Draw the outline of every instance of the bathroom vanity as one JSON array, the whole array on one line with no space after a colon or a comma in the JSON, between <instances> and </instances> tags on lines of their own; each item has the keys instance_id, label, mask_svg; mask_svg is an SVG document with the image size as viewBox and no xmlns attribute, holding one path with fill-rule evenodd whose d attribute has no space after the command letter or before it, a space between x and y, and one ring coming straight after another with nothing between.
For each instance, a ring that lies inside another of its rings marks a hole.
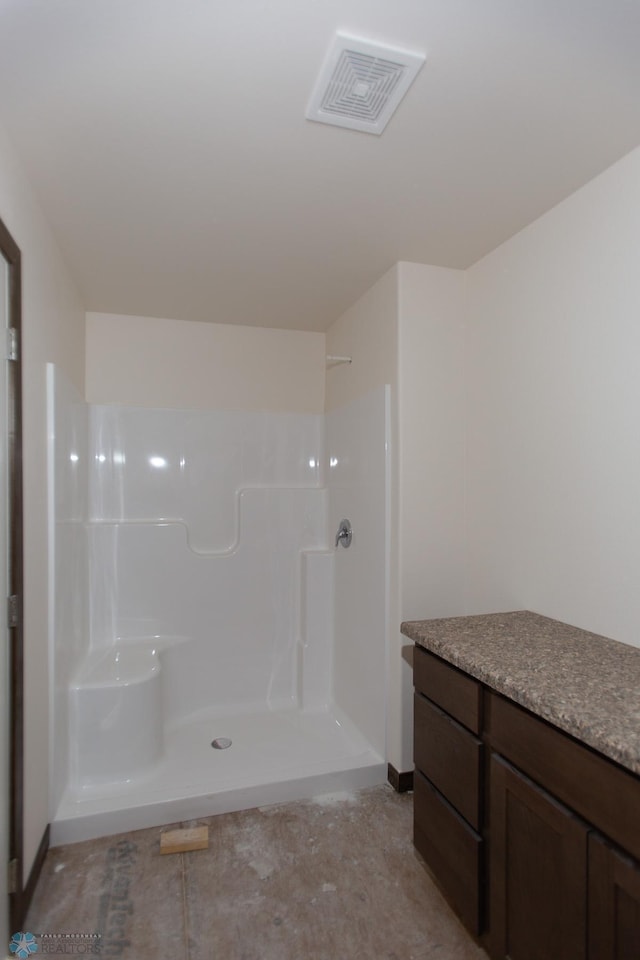
<instances>
[{"instance_id":1,"label":"bathroom vanity","mask_svg":"<svg viewBox=\"0 0 640 960\"><path fill-rule=\"evenodd\" d=\"M414 641L415 712L414 745L414 842L451 905L493 958L520 960L629 960L640 957L640 650L529 612L510 613L402 623L402 633Z\"/></svg>"}]
</instances>

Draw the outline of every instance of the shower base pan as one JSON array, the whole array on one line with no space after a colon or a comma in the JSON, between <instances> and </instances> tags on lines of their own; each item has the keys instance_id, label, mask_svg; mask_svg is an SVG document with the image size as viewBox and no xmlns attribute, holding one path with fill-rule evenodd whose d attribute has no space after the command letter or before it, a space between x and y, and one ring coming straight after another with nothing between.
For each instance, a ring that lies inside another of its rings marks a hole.
<instances>
[{"instance_id":1,"label":"shower base pan","mask_svg":"<svg viewBox=\"0 0 640 960\"><path fill-rule=\"evenodd\" d=\"M314 797L322 794L358 789L386 782L387 765L347 718L336 709L309 713L293 709L222 715L213 712L199 715L165 731L163 757L152 770L133 780L67 791L50 829L52 846L266 805Z\"/></svg>"}]
</instances>

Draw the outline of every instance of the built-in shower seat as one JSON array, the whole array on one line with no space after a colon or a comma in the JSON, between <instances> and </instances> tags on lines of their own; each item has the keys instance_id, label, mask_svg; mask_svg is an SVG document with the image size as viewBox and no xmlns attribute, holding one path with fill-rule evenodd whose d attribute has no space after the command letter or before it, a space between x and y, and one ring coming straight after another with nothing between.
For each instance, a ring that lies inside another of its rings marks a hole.
<instances>
[{"instance_id":1,"label":"built-in shower seat","mask_svg":"<svg viewBox=\"0 0 640 960\"><path fill-rule=\"evenodd\" d=\"M75 728L75 753L73 767L74 779L78 787L89 788L101 784L131 781L142 776L161 759L163 748L161 677L161 648L153 638L141 638L92 651L82 665L70 690L71 723Z\"/></svg>"}]
</instances>

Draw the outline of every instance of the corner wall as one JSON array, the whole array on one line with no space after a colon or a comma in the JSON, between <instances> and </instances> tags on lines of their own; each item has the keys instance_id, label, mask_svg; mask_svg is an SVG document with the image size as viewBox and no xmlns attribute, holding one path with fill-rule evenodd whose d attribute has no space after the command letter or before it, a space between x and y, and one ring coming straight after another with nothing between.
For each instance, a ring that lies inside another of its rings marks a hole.
<instances>
[{"instance_id":1,"label":"corner wall","mask_svg":"<svg viewBox=\"0 0 640 960\"><path fill-rule=\"evenodd\" d=\"M46 361L56 362L80 392L84 393L84 361L85 341L83 305L36 199L22 174L19 161L4 133L0 130L0 215L21 250L23 273L23 456L25 601L25 755L24 850L23 874L26 881L44 830L49 820L48 663L47 542L46 431Z\"/></svg>"},{"instance_id":2,"label":"corner wall","mask_svg":"<svg viewBox=\"0 0 640 960\"><path fill-rule=\"evenodd\" d=\"M402 619L455 616L466 612L460 561L465 549L465 438L466 418L464 376L465 344L464 302L465 276L464 271L409 263L399 263L399 358L401 509L402 560L401 575Z\"/></svg>"},{"instance_id":3,"label":"corner wall","mask_svg":"<svg viewBox=\"0 0 640 960\"><path fill-rule=\"evenodd\" d=\"M352 357L352 363L329 366L326 375L326 408L327 412L343 406L386 384L391 384L393 395L397 394L397 327L398 305L398 265L388 271L354 304L332 326L326 333L327 355Z\"/></svg>"},{"instance_id":4,"label":"corner wall","mask_svg":"<svg viewBox=\"0 0 640 960\"><path fill-rule=\"evenodd\" d=\"M403 262L399 264L399 386L398 455L399 461L399 520L400 542L398 571L401 618L393 627L398 633L400 646L409 642L399 635L399 621L460 615L467 612L464 593L463 558L466 550L465 507L466 466L465 462L464 305L465 275L463 271ZM396 717L392 750L399 762L391 761L400 772L413 769L413 678L411 666L397 654L393 654L401 696L401 710Z\"/></svg>"},{"instance_id":5,"label":"corner wall","mask_svg":"<svg viewBox=\"0 0 640 960\"><path fill-rule=\"evenodd\" d=\"M402 647L407 643L398 630L402 620L466 613L464 593L465 501L464 275L461 271L401 262L383 276L327 333L327 353L352 357L352 364L333 367L327 371L327 410L333 410L362 397L382 383L391 385L391 452L390 607L388 634L386 759L400 772L412 770L412 670L402 657Z\"/></svg>"}]
</instances>

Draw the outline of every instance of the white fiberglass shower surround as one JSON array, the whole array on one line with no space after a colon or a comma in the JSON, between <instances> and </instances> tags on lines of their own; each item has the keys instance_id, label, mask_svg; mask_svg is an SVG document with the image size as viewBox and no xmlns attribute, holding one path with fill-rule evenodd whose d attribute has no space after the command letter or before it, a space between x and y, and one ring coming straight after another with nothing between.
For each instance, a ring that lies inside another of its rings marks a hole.
<instances>
[{"instance_id":1,"label":"white fiberglass shower surround","mask_svg":"<svg viewBox=\"0 0 640 960\"><path fill-rule=\"evenodd\" d=\"M50 564L51 792L52 842L57 843L382 782L385 778L385 702L388 623L388 390L383 388L328 416L177 410L84 404L58 370L48 367ZM355 531L350 549L334 546L338 524L346 516Z\"/></svg>"}]
</instances>

